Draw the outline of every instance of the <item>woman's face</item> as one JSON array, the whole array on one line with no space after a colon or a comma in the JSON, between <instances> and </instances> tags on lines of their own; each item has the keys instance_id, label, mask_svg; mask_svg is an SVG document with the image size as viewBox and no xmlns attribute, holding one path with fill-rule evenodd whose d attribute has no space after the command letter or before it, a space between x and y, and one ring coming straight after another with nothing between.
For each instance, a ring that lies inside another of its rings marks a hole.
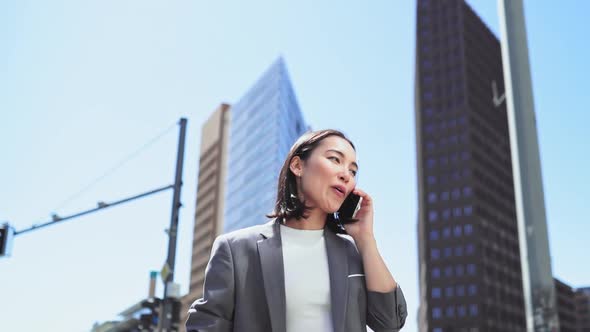
<instances>
[{"instance_id":1,"label":"woman's face","mask_svg":"<svg viewBox=\"0 0 590 332\"><path fill-rule=\"evenodd\" d=\"M299 191L305 201L306 205L313 209L320 209L326 213L334 213L339 209L347 196L356 187L356 180L355 175L358 170L358 166L356 162L356 152L347 140L337 136L328 136L319 143L317 147L313 150L309 158L301 163L300 167L290 168L296 175L300 174L300 179Z\"/></svg>"}]
</instances>

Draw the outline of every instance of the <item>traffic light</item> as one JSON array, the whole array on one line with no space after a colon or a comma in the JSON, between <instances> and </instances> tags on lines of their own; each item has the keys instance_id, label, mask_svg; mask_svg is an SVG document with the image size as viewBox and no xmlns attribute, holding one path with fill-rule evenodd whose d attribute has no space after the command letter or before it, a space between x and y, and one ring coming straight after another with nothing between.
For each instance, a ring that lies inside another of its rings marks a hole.
<instances>
[{"instance_id":1,"label":"traffic light","mask_svg":"<svg viewBox=\"0 0 590 332\"><path fill-rule=\"evenodd\" d=\"M142 314L140 316L138 327L140 331L154 331L156 328L158 324L158 316L156 312L150 312L152 313Z\"/></svg>"},{"instance_id":2,"label":"traffic light","mask_svg":"<svg viewBox=\"0 0 590 332\"><path fill-rule=\"evenodd\" d=\"M149 312L141 314L139 318L139 326L138 324L139 331L155 331L158 325L159 321L159 308L161 301L159 298L152 297L142 302L142 307L147 308Z\"/></svg>"},{"instance_id":3,"label":"traffic light","mask_svg":"<svg viewBox=\"0 0 590 332\"><path fill-rule=\"evenodd\" d=\"M8 224L6 223L0 226L0 257L9 256L10 256L12 248L12 241L14 234L14 229Z\"/></svg>"}]
</instances>

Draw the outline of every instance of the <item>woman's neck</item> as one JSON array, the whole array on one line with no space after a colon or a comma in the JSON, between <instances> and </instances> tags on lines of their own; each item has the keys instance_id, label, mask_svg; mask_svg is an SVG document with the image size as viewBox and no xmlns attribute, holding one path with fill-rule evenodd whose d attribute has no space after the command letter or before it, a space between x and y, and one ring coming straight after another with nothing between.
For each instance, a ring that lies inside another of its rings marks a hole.
<instances>
[{"instance_id":1,"label":"woman's neck","mask_svg":"<svg viewBox=\"0 0 590 332\"><path fill-rule=\"evenodd\" d=\"M309 217L298 220L295 218L291 218L285 222L285 225L292 228L304 230L316 230L323 229L325 226L327 214L319 209L313 209L307 212Z\"/></svg>"}]
</instances>

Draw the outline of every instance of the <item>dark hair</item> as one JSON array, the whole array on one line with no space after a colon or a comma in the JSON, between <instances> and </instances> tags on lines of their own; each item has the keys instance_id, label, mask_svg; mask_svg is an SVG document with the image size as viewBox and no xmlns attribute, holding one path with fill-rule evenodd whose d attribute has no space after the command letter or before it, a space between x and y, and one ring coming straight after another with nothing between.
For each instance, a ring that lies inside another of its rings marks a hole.
<instances>
[{"instance_id":1,"label":"dark hair","mask_svg":"<svg viewBox=\"0 0 590 332\"><path fill-rule=\"evenodd\" d=\"M296 183L296 176L291 171L290 166L292 159L297 156L303 161L307 160L315 148L326 138L332 136L340 137L346 140L355 149L354 145L341 131L330 129L325 130L311 131L304 134L295 142L286 158L279 175L277 193L275 207L272 214L266 216L270 218L276 218L278 222L283 223L289 219L294 218L298 220L308 217L307 212L310 208L303 202L299 200L298 189ZM327 220L327 224L329 228L335 231L337 226L333 219L334 215L328 214Z\"/></svg>"}]
</instances>

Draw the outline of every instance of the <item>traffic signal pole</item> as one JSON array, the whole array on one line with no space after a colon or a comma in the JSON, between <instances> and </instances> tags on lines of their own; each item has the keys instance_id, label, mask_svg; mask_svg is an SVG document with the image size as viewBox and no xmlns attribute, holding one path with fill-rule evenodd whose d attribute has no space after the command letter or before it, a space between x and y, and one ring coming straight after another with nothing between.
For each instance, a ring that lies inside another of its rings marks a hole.
<instances>
[{"instance_id":1,"label":"traffic signal pole","mask_svg":"<svg viewBox=\"0 0 590 332\"><path fill-rule=\"evenodd\" d=\"M180 124L180 128L175 178L170 227L168 231L169 238L168 253L165 268L171 272L162 277L164 284L164 294L160 318L160 326L159 330L162 332L168 332L177 331L177 323L174 318L178 315L174 312L175 308L174 303L176 299L170 295L170 288L174 280L175 259L179 213L181 205L180 198L182 183L182 176L184 156L186 129L187 120L181 117Z\"/></svg>"},{"instance_id":2,"label":"traffic signal pole","mask_svg":"<svg viewBox=\"0 0 590 332\"><path fill-rule=\"evenodd\" d=\"M178 331L179 302L175 294L171 294L171 287L173 287L178 226L179 220L179 212L182 205L180 201L186 133L187 119L182 117L179 122L180 127L177 156L175 177L174 184L154 189L150 191L110 203L98 202L97 207L90 209L64 217L54 214L51 220L40 224L36 224L28 228L16 231L7 223L0 224L0 257L7 256L10 254L11 244L12 237L16 236L79 217L107 208L125 203L161 192L166 190L173 189L173 196L170 227L167 231L169 237L168 250L166 262L162 271L167 271L161 274L164 285L164 295L161 304L158 330L162 332L173 332Z\"/></svg>"},{"instance_id":3,"label":"traffic signal pole","mask_svg":"<svg viewBox=\"0 0 590 332\"><path fill-rule=\"evenodd\" d=\"M175 186L170 185L159 188L137 195L109 203L102 202L98 202L97 207L95 208L76 213L75 214L63 217L55 214L52 216L52 220L41 224L36 224L28 228L21 230L15 231L14 234L15 236L19 235L42 228L49 226L92 213L96 212L100 210L112 207L138 199L142 198L164 191L171 189Z\"/></svg>"}]
</instances>

